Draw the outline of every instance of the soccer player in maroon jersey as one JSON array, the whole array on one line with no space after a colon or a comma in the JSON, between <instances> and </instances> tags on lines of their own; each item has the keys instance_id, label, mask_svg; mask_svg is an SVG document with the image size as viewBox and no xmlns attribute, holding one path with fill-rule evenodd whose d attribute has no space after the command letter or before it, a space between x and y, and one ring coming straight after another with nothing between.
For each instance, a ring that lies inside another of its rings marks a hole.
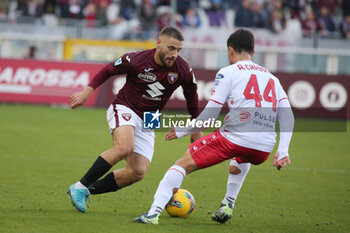
<instances>
[{"instance_id":1,"label":"soccer player in maroon jersey","mask_svg":"<svg viewBox=\"0 0 350 233\"><path fill-rule=\"evenodd\" d=\"M116 96L113 102L107 110L107 119L114 146L101 154L82 178L77 182L69 187L68 192L74 207L81 212L86 212L86 201L90 194L98 194L115 191L132 184L143 179L149 169L154 149L154 130L143 128L143 111L157 111L162 110L174 91L181 85L187 104L187 108L193 119L199 115L199 106L196 81L192 69L186 61L178 55L182 48L184 39L180 31L173 27L165 27L160 32L156 48L139 52L127 53L115 61L108 64L98 72L88 85L82 92L74 93L71 97L71 107L74 109L84 104L93 92L97 88L109 78L114 75L121 74L127 74L126 83ZM110 172L104 178L100 179L113 166L125 158L126 166L121 169ZM203 134L199 133L191 136L191 141L198 139Z\"/></svg>"}]
</instances>

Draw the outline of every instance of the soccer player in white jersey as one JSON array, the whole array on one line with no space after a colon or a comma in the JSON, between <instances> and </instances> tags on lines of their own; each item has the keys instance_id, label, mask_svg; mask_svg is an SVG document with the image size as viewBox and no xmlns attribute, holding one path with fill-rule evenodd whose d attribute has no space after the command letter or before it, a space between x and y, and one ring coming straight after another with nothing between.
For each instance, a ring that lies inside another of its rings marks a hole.
<instances>
[{"instance_id":1,"label":"soccer player in white jersey","mask_svg":"<svg viewBox=\"0 0 350 233\"><path fill-rule=\"evenodd\" d=\"M223 223L231 218L235 199L250 168L250 164L258 165L266 161L276 142L275 123L278 118L280 129L280 141L274 157L273 165L279 170L290 163L288 151L294 125L294 117L287 96L278 79L267 70L251 61L254 51L254 36L249 30L238 29L227 39L228 55L229 61L231 65L223 68L217 73L213 93L206 107L195 120L202 121L212 118L217 119L223 105L227 102L230 110L225 119L224 124L221 128L191 144L185 153L166 173L160 183L154 197L154 202L148 212L134 219L134 222L153 224L158 224L159 216L173 194L173 190L178 189L186 175L194 171L215 165L225 160L233 158L229 167L229 175L226 194L219 209L213 214L212 220ZM171 140L202 130L200 128L174 128L165 136L165 140Z\"/></svg>"}]
</instances>

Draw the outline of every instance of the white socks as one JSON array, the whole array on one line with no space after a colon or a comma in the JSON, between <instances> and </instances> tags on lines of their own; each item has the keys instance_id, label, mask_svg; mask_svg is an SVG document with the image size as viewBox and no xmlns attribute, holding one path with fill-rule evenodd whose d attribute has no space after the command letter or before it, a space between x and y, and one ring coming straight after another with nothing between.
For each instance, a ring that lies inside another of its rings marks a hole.
<instances>
[{"instance_id":1,"label":"white socks","mask_svg":"<svg viewBox=\"0 0 350 233\"><path fill-rule=\"evenodd\" d=\"M235 201L245 179L250 169L250 163L244 163L238 164L235 160L231 160L230 165L232 165L238 167L241 171L241 173L236 175L234 174L230 174L230 172L228 176L227 187L227 191L225 196L223 200L222 199L222 204L226 204L226 200L234 205Z\"/></svg>"},{"instance_id":2,"label":"white socks","mask_svg":"<svg viewBox=\"0 0 350 233\"><path fill-rule=\"evenodd\" d=\"M186 171L181 167L176 165L173 165L172 167L168 169L160 183L156 192L154 196L154 201L148 213L148 215L152 215L156 213L160 214L173 195L173 188L178 188L180 187L183 180L186 175Z\"/></svg>"},{"instance_id":3,"label":"white socks","mask_svg":"<svg viewBox=\"0 0 350 233\"><path fill-rule=\"evenodd\" d=\"M87 189L87 187L83 185L80 181L79 181L75 184L77 188L86 189Z\"/></svg>"}]
</instances>

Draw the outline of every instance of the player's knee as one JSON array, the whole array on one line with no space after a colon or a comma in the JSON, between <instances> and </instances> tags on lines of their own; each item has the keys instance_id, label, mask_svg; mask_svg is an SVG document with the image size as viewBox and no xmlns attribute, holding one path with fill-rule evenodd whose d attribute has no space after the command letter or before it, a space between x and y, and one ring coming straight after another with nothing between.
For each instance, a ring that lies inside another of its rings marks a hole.
<instances>
[{"instance_id":1,"label":"player's knee","mask_svg":"<svg viewBox=\"0 0 350 233\"><path fill-rule=\"evenodd\" d=\"M229 168L229 173L235 175L237 175L241 173L241 171L239 167L232 165L230 165Z\"/></svg>"},{"instance_id":2,"label":"player's knee","mask_svg":"<svg viewBox=\"0 0 350 233\"><path fill-rule=\"evenodd\" d=\"M140 181L141 180L145 177L147 172L147 168L143 167L140 167L136 169L133 169L132 174L134 182Z\"/></svg>"},{"instance_id":3,"label":"player's knee","mask_svg":"<svg viewBox=\"0 0 350 233\"><path fill-rule=\"evenodd\" d=\"M116 152L126 156L127 155L128 155L134 152L134 145L130 143L126 143L122 144L116 144L114 147L114 148L116 151Z\"/></svg>"}]
</instances>

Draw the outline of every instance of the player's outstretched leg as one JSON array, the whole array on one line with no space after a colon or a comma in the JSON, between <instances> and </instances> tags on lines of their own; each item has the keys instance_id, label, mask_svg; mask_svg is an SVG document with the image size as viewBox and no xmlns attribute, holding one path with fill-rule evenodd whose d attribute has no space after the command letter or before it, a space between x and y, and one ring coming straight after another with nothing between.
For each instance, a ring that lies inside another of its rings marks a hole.
<instances>
[{"instance_id":1,"label":"player's outstretched leg","mask_svg":"<svg viewBox=\"0 0 350 233\"><path fill-rule=\"evenodd\" d=\"M239 192L248 172L249 172L250 168L250 163L239 163L234 159L230 162L228 179L227 186L227 191L224 198L221 203L220 207L212 216L212 220L220 223L224 223L232 218L232 214L235 202L237 198Z\"/></svg>"},{"instance_id":2,"label":"player's outstretched leg","mask_svg":"<svg viewBox=\"0 0 350 233\"><path fill-rule=\"evenodd\" d=\"M173 165L172 167L168 169L160 183L154 196L154 201L151 206L150 210L146 213L134 219L133 222L141 223L154 224L158 224L158 220L159 216L164 208L171 198L173 194L173 189L180 187L183 180L186 175L185 169L177 165Z\"/></svg>"},{"instance_id":3,"label":"player's outstretched leg","mask_svg":"<svg viewBox=\"0 0 350 233\"><path fill-rule=\"evenodd\" d=\"M99 156L88 171L87 172L82 178L81 180L70 186L67 192L71 199L71 201L74 207L79 211L83 213L85 213L87 209L86 205L86 201L89 197L90 193L88 189L88 186L97 180L111 168L111 166L105 159L100 156Z\"/></svg>"},{"instance_id":4,"label":"player's outstretched leg","mask_svg":"<svg viewBox=\"0 0 350 233\"><path fill-rule=\"evenodd\" d=\"M231 203L227 202L225 204L221 204L219 209L212 215L212 220L220 223L224 223L232 218L233 209L233 205Z\"/></svg>"},{"instance_id":5,"label":"player's outstretched leg","mask_svg":"<svg viewBox=\"0 0 350 233\"><path fill-rule=\"evenodd\" d=\"M81 187L83 188L76 187L78 186L77 183L72 185L68 188L67 194L70 196L72 205L79 211L83 213L85 213L87 209L86 203L87 199L90 200L89 197L90 194L88 189Z\"/></svg>"},{"instance_id":6,"label":"player's outstretched leg","mask_svg":"<svg viewBox=\"0 0 350 233\"><path fill-rule=\"evenodd\" d=\"M152 215L148 215L148 212L146 212L146 213L134 219L133 222L148 224L152 224L154 225L158 224L159 216L161 214L156 213Z\"/></svg>"}]
</instances>

